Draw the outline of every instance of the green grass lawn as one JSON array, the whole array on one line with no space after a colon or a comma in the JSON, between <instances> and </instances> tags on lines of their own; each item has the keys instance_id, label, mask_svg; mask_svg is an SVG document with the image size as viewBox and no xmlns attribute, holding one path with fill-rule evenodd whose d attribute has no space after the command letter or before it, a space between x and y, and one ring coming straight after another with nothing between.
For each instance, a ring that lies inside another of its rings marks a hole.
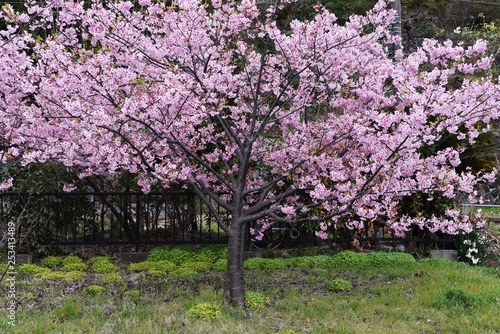
<instances>
[{"instance_id":1,"label":"green grass lawn","mask_svg":"<svg viewBox=\"0 0 500 334\"><path fill-rule=\"evenodd\" d=\"M246 262L246 281L250 307L247 312L229 307L224 301L224 272L204 266L178 263L172 266L165 261L148 272L144 268L106 265L114 259L95 259L85 262L88 268L61 270L70 263L78 263L73 259L61 263L53 259L50 269L33 266L19 267L15 290L17 306L15 327L10 326L5 307L0 313L0 333L232 333L465 333L500 333L500 270L496 268L473 267L460 263L452 263L445 260L426 259L418 261L392 253L347 253L340 256L314 256L286 259L253 259ZM7 305L8 282L3 280L0 293L2 305ZM178 271L188 267L198 269ZM153 266L150 261L143 266Z\"/></svg>"}]
</instances>

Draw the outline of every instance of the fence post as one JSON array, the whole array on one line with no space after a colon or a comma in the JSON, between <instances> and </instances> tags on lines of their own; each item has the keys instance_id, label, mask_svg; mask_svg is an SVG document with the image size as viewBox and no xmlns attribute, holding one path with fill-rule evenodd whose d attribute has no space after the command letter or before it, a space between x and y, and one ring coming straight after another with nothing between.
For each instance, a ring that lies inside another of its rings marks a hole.
<instances>
[{"instance_id":1,"label":"fence post","mask_svg":"<svg viewBox=\"0 0 500 334\"><path fill-rule=\"evenodd\" d=\"M142 194L138 194L137 198L136 209L136 227L135 225L136 233L136 237L135 252L137 253L139 252L140 236L140 224L142 207L141 206L141 200Z\"/></svg>"},{"instance_id":2,"label":"fence post","mask_svg":"<svg viewBox=\"0 0 500 334\"><path fill-rule=\"evenodd\" d=\"M391 4L392 8L396 11L396 16L395 14L394 20L391 25L391 34L394 36L398 36L402 39L402 21L401 0L391 0ZM396 61L396 52L400 49L400 45L393 45L392 48L392 53L393 51L392 57L393 61Z\"/></svg>"}]
</instances>

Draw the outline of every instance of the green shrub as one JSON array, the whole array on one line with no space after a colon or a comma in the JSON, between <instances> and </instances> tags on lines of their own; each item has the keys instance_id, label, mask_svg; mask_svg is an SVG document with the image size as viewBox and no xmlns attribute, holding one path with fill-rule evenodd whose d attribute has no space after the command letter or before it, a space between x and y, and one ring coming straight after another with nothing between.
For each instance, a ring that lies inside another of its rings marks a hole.
<instances>
[{"instance_id":1,"label":"green shrub","mask_svg":"<svg viewBox=\"0 0 500 334\"><path fill-rule=\"evenodd\" d=\"M83 260L77 256L73 255L70 255L63 259L62 260L62 264L64 265L76 263L83 263Z\"/></svg>"},{"instance_id":2,"label":"green shrub","mask_svg":"<svg viewBox=\"0 0 500 334\"><path fill-rule=\"evenodd\" d=\"M170 261L166 260L161 260L163 261L153 262L151 267L150 269L161 271L168 272L175 270L177 267L175 264Z\"/></svg>"},{"instance_id":3,"label":"green shrub","mask_svg":"<svg viewBox=\"0 0 500 334\"><path fill-rule=\"evenodd\" d=\"M77 256L68 256L62 260L62 264L61 271L67 271L65 272L74 271L83 271L87 269L87 265L82 261L82 259Z\"/></svg>"},{"instance_id":4,"label":"green shrub","mask_svg":"<svg viewBox=\"0 0 500 334\"><path fill-rule=\"evenodd\" d=\"M344 251L331 256L327 255L307 256L297 257L288 259L276 258L252 258L245 261L244 268L249 269L256 269L267 270L280 269L290 267L323 268L323 269L336 268L358 269L374 267L395 266L399 268L404 267L406 268L416 266L416 261L411 255L404 253L386 253L382 252L364 253L357 253L349 251Z\"/></svg>"},{"instance_id":5,"label":"green shrub","mask_svg":"<svg viewBox=\"0 0 500 334\"><path fill-rule=\"evenodd\" d=\"M147 260L152 262L153 261L169 260L169 257L171 248L166 246L159 246L161 247L156 247L154 248L149 252Z\"/></svg>"},{"instance_id":6,"label":"green shrub","mask_svg":"<svg viewBox=\"0 0 500 334\"><path fill-rule=\"evenodd\" d=\"M178 267L173 263L172 262L165 260L155 261L151 261L147 260L149 261L145 261L137 263L132 263L128 266L128 270L134 272L145 271L149 271L151 270L156 271L169 272L174 270Z\"/></svg>"},{"instance_id":7,"label":"green shrub","mask_svg":"<svg viewBox=\"0 0 500 334\"><path fill-rule=\"evenodd\" d=\"M97 263L106 262L106 263L110 262L110 257L108 256L97 256L97 257L90 258L88 262L93 265L95 265Z\"/></svg>"},{"instance_id":8,"label":"green shrub","mask_svg":"<svg viewBox=\"0 0 500 334\"><path fill-rule=\"evenodd\" d=\"M350 251L343 251L332 256L332 266L338 268L347 268L354 269L365 268L370 266L370 262L367 253L357 253Z\"/></svg>"},{"instance_id":9,"label":"green shrub","mask_svg":"<svg viewBox=\"0 0 500 334\"><path fill-rule=\"evenodd\" d=\"M244 261L243 267L246 269L262 269L262 267L266 266L269 260L267 259L261 258L255 257L257 258L251 258Z\"/></svg>"},{"instance_id":10,"label":"green shrub","mask_svg":"<svg viewBox=\"0 0 500 334\"><path fill-rule=\"evenodd\" d=\"M130 263L127 268L129 271L134 272L146 271L149 270L152 265L153 262L149 261L144 261L142 262L134 263Z\"/></svg>"},{"instance_id":11,"label":"green shrub","mask_svg":"<svg viewBox=\"0 0 500 334\"><path fill-rule=\"evenodd\" d=\"M166 276L167 273L164 271L157 270L153 269L149 269L151 270L148 270L148 274L151 276L160 277Z\"/></svg>"},{"instance_id":12,"label":"green shrub","mask_svg":"<svg viewBox=\"0 0 500 334\"><path fill-rule=\"evenodd\" d=\"M18 267L17 268L18 273L21 275L29 276L36 275L42 275L46 273L50 273L52 271L48 268L38 266L35 264L23 264Z\"/></svg>"},{"instance_id":13,"label":"green shrub","mask_svg":"<svg viewBox=\"0 0 500 334\"><path fill-rule=\"evenodd\" d=\"M189 262L196 262L211 263L215 263L218 259L217 255L213 252L209 250L201 249L192 254L192 255L189 260L186 261Z\"/></svg>"},{"instance_id":14,"label":"green shrub","mask_svg":"<svg viewBox=\"0 0 500 334\"><path fill-rule=\"evenodd\" d=\"M213 245L209 246L217 256L217 258L218 260L223 259L227 259L228 249L228 248L227 244L222 244L220 245Z\"/></svg>"},{"instance_id":15,"label":"green shrub","mask_svg":"<svg viewBox=\"0 0 500 334\"><path fill-rule=\"evenodd\" d=\"M45 273L40 277L44 280L52 280L65 279L68 273L56 271L57 272L51 272Z\"/></svg>"},{"instance_id":16,"label":"green shrub","mask_svg":"<svg viewBox=\"0 0 500 334\"><path fill-rule=\"evenodd\" d=\"M308 260L309 262L311 257L312 258L315 256L296 256L298 257L293 257L288 259L288 263L290 266L291 267L309 267Z\"/></svg>"},{"instance_id":17,"label":"green shrub","mask_svg":"<svg viewBox=\"0 0 500 334\"><path fill-rule=\"evenodd\" d=\"M197 271L193 270L194 269L180 267L176 270L172 271L168 276L168 278L173 279L190 279L194 278L198 275Z\"/></svg>"},{"instance_id":18,"label":"green shrub","mask_svg":"<svg viewBox=\"0 0 500 334\"><path fill-rule=\"evenodd\" d=\"M360 269L365 268L386 266L411 267L416 265L416 261L411 255L404 253L386 253L382 252L364 253L358 253L350 251L343 251L332 256L328 255L304 256L287 259L277 258L272 259L266 258L252 258L245 261L244 266L247 269L257 269L266 270L279 269L288 267L324 268L322 269L337 268Z\"/></svg>"},{"instance_id":19,"label":"green shrub","mask_svg":"<svg viewBox=\"0 0 500 334\"><path fill-rule=\"evenodd\" d=\"M245 305L247 308L256 309L264 308L270 304L270 298L267 297L259 293L255 292L247 292L245 295L246 299L245 301Z\"/></svg>"},{"instance_id":20,"label":"green shrub","mask_svg":"<svg viewBox=\"0 0 500 334\"><path fill-rule=\"evenodd\" d=\"M220 310L218 306L210 303L201 303L192 307L187 311L187 315L190 317L197 318L205 320L212 320L217 318L220 314Z\"/></svg>"},{"instance_id":21,"label":"green shrub","mask_svg":"<svg viewBox=\"0 0 500 334\"><path fill-rule=\"evenodd\" d=\"M62 261L61 262L61 258L53 256L47 256L41 260L41 265L45 267L52 268L54 268L60 265Z\"/></svg>"},{"instance_id":22,"label":"green shrub","mask_svg":"<svg viewBox=\"0 0 500 334\"><path fill-rule=\"evenodd\" d=\"M120 283L124 281L122 277L119 274L115 273L112 273L105 275L100 279L100 283L104 283L102 284L109 283Z\"/></svg>"},{"instance_id":23,"label":"green shrub","mask_svg":"<svg viewBox=\"0 0 500 334\"><path fill-rule=\"evenodd\" d=\"M350 282L344 279L339 278L331 281L327 284L327 288L329 291L336 292L346 291L347 292L352 290L352 286Z\"/></svg>"},{"instance_id":24,"label":"green shrub","mask_svg":"<svg viewBox=\"0 0 500 334\"><path fill-rule=\"evenodd\" d=\"M66 279L73 280L83 280L84 276L85 278L85 273L84 273L80 271L71 271L66 273L64 278Z\"/></svg>"},{"instance_id":25,"label":"green shrub","mask_svg":"<svg viewBox=\"0 0 500 334\"><path fill-rule=\"evenodd\" d=\"M104 291L106 289L102 286L96 285L89 285L91 286L87 286L83 291L83 292L92 296L96 296L101 295Z\"/></svg>"},{"instance_id":26,"label":"green shrub","mask_svg":"<svg viewBox=\"0 0 500 334\"><path fill-rule=\"evenodd\" d=\"M63 265L60 270L63 271L67 272L72 271L84 271L87 269L87 265L84 263L70 263Z\"/></svg>"},{"instance_id":27,"label":"green shrub","mask_svg":"<svg viewBox=\"0 0 500 334\"><path fill-rule=\"evenodd\" d=\"M147 260L152 262L159 261L169 261L179 266L187 262L191 263L196 262L208 263L212 264L221 259L225 259L227 256L227 245L208 245L196 250L186 246L166 247L168 246L155 247L149 252Z\"/></svg>"},{"instance_id":28,"label":"green shrub","mask_svg":"<svg viewBox=\"0 0 500 334\"><path fill-rule=\"evenodd\" d=\"M196 271L207 271L211 270L213 266L211 263L207 262L201 262L187 261L181 265L181 268L188 268L192 269Z\"/></svg>"},{"instance_id":29,"label":"green shrub","mask_svg":"<svg viewBox=\"0 0 500 334\"><path fill-rule=\"evenodd\" d=\"M277 258L273 259L267 258L250 258L244 262L244 268L249 269L272 270L280 269L285 268L287 267L289 263L286 259Z\"/></svg>"},{"instance_id":30,"label":"green shrub","mask_svg":"<svg viewBox=\"0 0 500 334\"><path fill-rule=\"evenodd\" d=\"M212 270L220 272L226 272L227 268L227 260L225 259L220 259L214 263L212 267Z\"/></svg>"},{"instance_id":31,"label":"green shrub","mask_svg":"<svg viewBox=\"0 0 500 334\"><path fill-rule=\"evenodd\" d=\"M193 251L186 247L178 247L173 248L165 247L157 247L151 250L148 256L147 260L155 262L158 261L169 261L177 265L180 265L192 257L194 253Z\"/></svg>"},{"instance_id":32,"label":"green shrub","mask_svg":"<svg viewBox=\"0 0 500 334\"><path fill-rule=\"evenodd\" d=\"M227 245L209 245L200 249L192 254L191 258L193 261L200 262L215 263L219 260L227 258Z\"/></svg>"},{"instance_id":33,"label":"green shrub","mask_svg":"<svg viewBox=\"0 0 500 334\"><path fill-rule=\"evenodd\" d=\"M92 269L95 273L104 274L116 273L118 271L118 267L114 264L108 261L107 259L106 261L102 260L104 261L99 261L94 263L92 267Z\"/></svg>"},{"instance_id":34,"label":"green shrub","mask_svg":"<svg viewBox=\"0 0 500 334\"><path fill-rule=\"evenodd\" d=\"M391 252L389 253L385 252L375 252L371 253L367 253L367 257L369 262L371 266L376 267L382 267L393 266L401 268L401 267L410 268L416 266L416 260L410 254L397 252Z\"/></svg>"}]
</instances>

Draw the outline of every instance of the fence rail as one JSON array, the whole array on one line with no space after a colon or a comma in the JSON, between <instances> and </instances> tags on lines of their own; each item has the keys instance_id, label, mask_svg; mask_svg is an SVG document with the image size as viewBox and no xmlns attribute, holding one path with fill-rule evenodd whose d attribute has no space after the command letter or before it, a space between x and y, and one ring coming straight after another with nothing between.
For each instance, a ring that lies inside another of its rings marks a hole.
<instances>
[{"instance_id":1,"label":"fence rail","mask_svg":"<svg viewBox=\"0 0 500 334\"><path fill-rule=\"evenodd\" d=\"M5 227L8 221L15 221L18 229L18 234L23 240L18 241L21 247L28 247L33 244L48 245L130 244L160 244L225 243L227 240L226 236L195 194L188 192L144 193L45 193L41 194L15 193L0 194L0 227Z\"/></svg>"},{"instance_id":2,"label":"fence rail","mask_svg":"<svg viewBox=\"0 0 500 334\"><path fill-rule=\"evenodd\" d=\"M62 246L79 245L135 245L136 250L142 245L169 244L194 244L227 243L227 237L207 208L195 194L187 191L179 192L170 192L145 193L127 192L45 193L36 194L22 193L0 193L0 238L6 235L5 230L9 222L16 222L19 250L32 251L38 245L58 245ZM382 222L368 222L365 229L354 231L330 229L328 242L350 244L356 247L367 247L380 243L426 243L445 244L455 241L447 237L430 239L428 235L417 234L409 232L405 237L395 237L391 230ZM266 231L262 239L253 241L249 236L249 245L261 248L273 248L289 245L313 245L326 242L315 235L316 227L312 224L297 225L277 223ZM230 214L220 209L219 215L224 218L229 225ZM5 244L5 238L0 240L0 250Z\"/></svg>"}]
</instances>

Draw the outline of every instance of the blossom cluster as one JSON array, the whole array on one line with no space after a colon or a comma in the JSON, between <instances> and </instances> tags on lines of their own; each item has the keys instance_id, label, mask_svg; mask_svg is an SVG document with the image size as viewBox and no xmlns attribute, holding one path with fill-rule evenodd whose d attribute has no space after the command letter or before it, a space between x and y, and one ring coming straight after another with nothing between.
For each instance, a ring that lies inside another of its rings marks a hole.
<instances>
[{"instance_id":1,"label":"blossom cluster","mask_svg":"<svg viewBox=\"0 0 500 334\"><path fill-rule=\"evenodd\" d=\"M463 241L463 243L467 250L466 251L465 256L468 262L469 260L473 265L478 264L480 260L480 256L479 251L477 247L476 242L467 239Z\"/></svg>"},{"instance_id":2,"label":"blossom cluster","mask_svg":"<svg viewBox=\"0 0 500 334\"><path fill-rule=\"evenodd\" d=\"M472 265L477 265L485 263L490 253L490 243L486 233L483 229L474 229L468 233L464 232L459 232L456 238L458 253L458 260L468 263Z\"/></svg>"}]
</instances>

